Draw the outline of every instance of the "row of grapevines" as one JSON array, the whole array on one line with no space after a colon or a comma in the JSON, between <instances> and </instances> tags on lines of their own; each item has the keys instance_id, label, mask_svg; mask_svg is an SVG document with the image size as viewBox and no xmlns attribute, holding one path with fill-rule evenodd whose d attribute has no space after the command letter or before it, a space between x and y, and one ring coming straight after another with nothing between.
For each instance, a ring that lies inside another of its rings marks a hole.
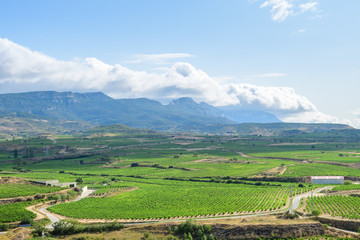
<instances>
[{"instance_id":1,"label":"row of grapevines","mask_svg":"<svg viewBox=\"0 0 360 240\"><path fill-rule=\"evenodd\" d=\"M340 195L334 195L332 196L317 196L313 197L313 204L312 203L312 199L309 197L307 201L306 211L311 212L313 206L315 210L320 210L323 214L327 214L333 216L340 216L344 218L356 219L360 219L360 198L356 197Z\"/></svg>"},{"instance_id":2,"label":"row of grapevines","mask_svg":"<svg viewBox=\"0 0 360 240\"><path fill-rule=\"evenodd\" d=\"M57 205L50 208L51 211L67 216L77 218L126 219L165 218L178 217L183 216L192 217L201 215L235 213L246 213L264 211L271 211L279 209L285 206L289 195L288 188L280 187L258 186L219 184L196 184L192 185L179 183L172 185L158 185L144 184L140 189L111 197L105 198L88 198L81 201Z\"/></svg>"},{"instance_id":3,"label":"row of grapevines","mask_svg":"<svg viewBox=\"0 0 360 240\"><path fill-rule=\"evenodd\" d=\"M36 214L29 211L25 208L31 204L31 202L22 202L18 203L6 204L0 205L0 223L7 222L14 222L22 220L24 218L35 218Z\"/></svg>"},{"instance_id":4,"label":"row of grapevines","mask_svg":"<svg viewBox=\"0 0 360 240\"><path fill-rule=\"evenodd\" d=\"M28 196L33 195L39 193L49 193L59 191L63 189L59 187L57 187L43 186L30 184L22 183L11 183L7 184L0 184L0 198L8 198L22 196Z\"/></svg>"},{"instance_id":5,"label":"row of grapevines","mask_svg":"<svg viewBox=\"0 0 360 240\"><path fill-rule=\"evenodd\" d=\"M109 185L104 187L103 187L97 190L96 189L95 196L103 196L109 193L116 193L114 192L120 193L128 190L134 187L124 186L113 186Z\"/></svg>"}]
</instances>

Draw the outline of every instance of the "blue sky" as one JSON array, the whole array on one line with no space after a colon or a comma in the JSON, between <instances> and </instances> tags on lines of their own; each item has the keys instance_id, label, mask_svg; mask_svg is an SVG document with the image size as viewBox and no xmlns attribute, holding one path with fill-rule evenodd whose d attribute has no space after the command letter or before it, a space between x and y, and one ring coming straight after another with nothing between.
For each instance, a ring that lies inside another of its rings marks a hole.
<instances>
[{"instance_id":1,"label":"blue sky","mask_svg":"<svg viewBox=\"0 0 360 240\"><path fill-rule=\"evenodd\" d=\"M187 96L216 105L237 105L241 108L264 110L275 114L284 121L327 122L345 122L360 128L359 90L360 86L360 16L358 12L360 5L358 0L339 1L331 0L206 0L156 1L152 0L82 1L29 1L5 0L0 2L0 93L41 90L76 91L102 91L116 98L147 97L166 102L173 98Z\"/></svg>"}]
</instances>

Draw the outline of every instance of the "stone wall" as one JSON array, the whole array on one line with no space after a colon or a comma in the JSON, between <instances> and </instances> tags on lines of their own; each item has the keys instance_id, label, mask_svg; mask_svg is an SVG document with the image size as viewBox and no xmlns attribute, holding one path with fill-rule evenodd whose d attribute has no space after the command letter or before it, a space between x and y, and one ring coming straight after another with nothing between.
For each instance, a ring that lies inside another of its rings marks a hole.
<instances>
[{"instance_id":1,"label":"stone wall","mask_svg":"<svg viewBox=\"0 0 360 240\"><path fill-rule=\"evenodd\" d=\"M221 224L217 224L213 225L213 231L215 239L248 239L271 238L299 238L304 237L319 236L324 235L325 231L323 224L319 223L309 223L307 224L298 224L276 225L271 224L251 225L245 225L241 226Z\"/></svg>"},{"instance_id":2,"label":"stone wall","mask_svg":"<svg viewBox=\"0 0 360 240\"><path fill-rule=\"evenodd\" d=\"M358 232L358 230L360 226L360 221L352 220L347 220L331 218L322 217L318 217L318 219L321 223L326 224L327 224L330 226L334 227L351 231L356 232Z\"/></svg>"}]
</instances>

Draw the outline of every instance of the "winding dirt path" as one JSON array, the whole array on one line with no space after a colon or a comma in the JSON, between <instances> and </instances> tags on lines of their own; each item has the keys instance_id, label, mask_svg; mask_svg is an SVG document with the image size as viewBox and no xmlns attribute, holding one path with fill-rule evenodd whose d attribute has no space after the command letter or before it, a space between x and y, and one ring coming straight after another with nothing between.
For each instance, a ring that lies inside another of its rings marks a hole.
<instances>
[{"instance_id":1,"label":"winding dirt path","mask_svg":"<svg viewBox=\"0 0 360 240\"><path fill-rule=\"evenodd\" d=\"M53 205L46 206L37 210L42 214L46 216L50 219L51 223L45 227L48 229L53 229L53 224L59 221L63 218L59 216L55 214L54 214L47 210L47 208L48 208L55 205L55 204ZM90 190L86 190L88 191L83 192L80 196L75 199L69 202L78 201L89 196L94 191ZM34 212L38 214L38 212L36 211Z\"/></svg>"}]
</instances>

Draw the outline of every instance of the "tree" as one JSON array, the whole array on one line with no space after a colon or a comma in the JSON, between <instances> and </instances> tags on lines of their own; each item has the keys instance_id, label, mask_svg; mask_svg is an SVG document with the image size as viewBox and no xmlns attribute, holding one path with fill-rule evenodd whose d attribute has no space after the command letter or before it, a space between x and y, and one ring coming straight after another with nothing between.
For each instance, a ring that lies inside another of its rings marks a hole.
<instances>
[{"instance_id":1,"label":"tree","mask_svg":"<svg viewBox=\"0 0 360 240\"><path fill-rule=\"evenodd\" d=\"M61 201L64 202L66 201L66 195L65 194L61 194Z\"/></svg>"},{"instance_id":2,"label":"tree","mask_svg":"<svg viewBox=\"0 0 360 240\"><path fill-rule=\"evenodd\" d=\"M18 150L16 148L13 153L15 159L18 158Z\"/></svg>"},{"instance_id":3,"label":"tree","mask_svg":"<svg viewBox=\"0 0 360 240\"><path fill-rule=\"evenodd\" d=\"M80 177L79 176L76 180L76 181L78 184L82 184L83 183L83 179Z\"/></svg>"},{"instance_id":4,"label":"tree","mask_svg":"<svg viewBox=\"0 0 360 240\"><path fill-rule=\"evenodd\" d=\"M319 210L313 210L312 213L313 216L318 217L321 213L321 211Z\"/></svg>"},{"instance_id":5,"label":"tree","mask_svg":"<svg viewBox=\"0 0 360 240\"><path fill-rule=\"evenodd\" d=\"M72 234L74 231L74 225L68 222L66 222L62 220L61 220L57 222L56 221L53 225L53 229L54 228L52 232L53 234L58 235Z\"/></svg>"}]
</instances>

